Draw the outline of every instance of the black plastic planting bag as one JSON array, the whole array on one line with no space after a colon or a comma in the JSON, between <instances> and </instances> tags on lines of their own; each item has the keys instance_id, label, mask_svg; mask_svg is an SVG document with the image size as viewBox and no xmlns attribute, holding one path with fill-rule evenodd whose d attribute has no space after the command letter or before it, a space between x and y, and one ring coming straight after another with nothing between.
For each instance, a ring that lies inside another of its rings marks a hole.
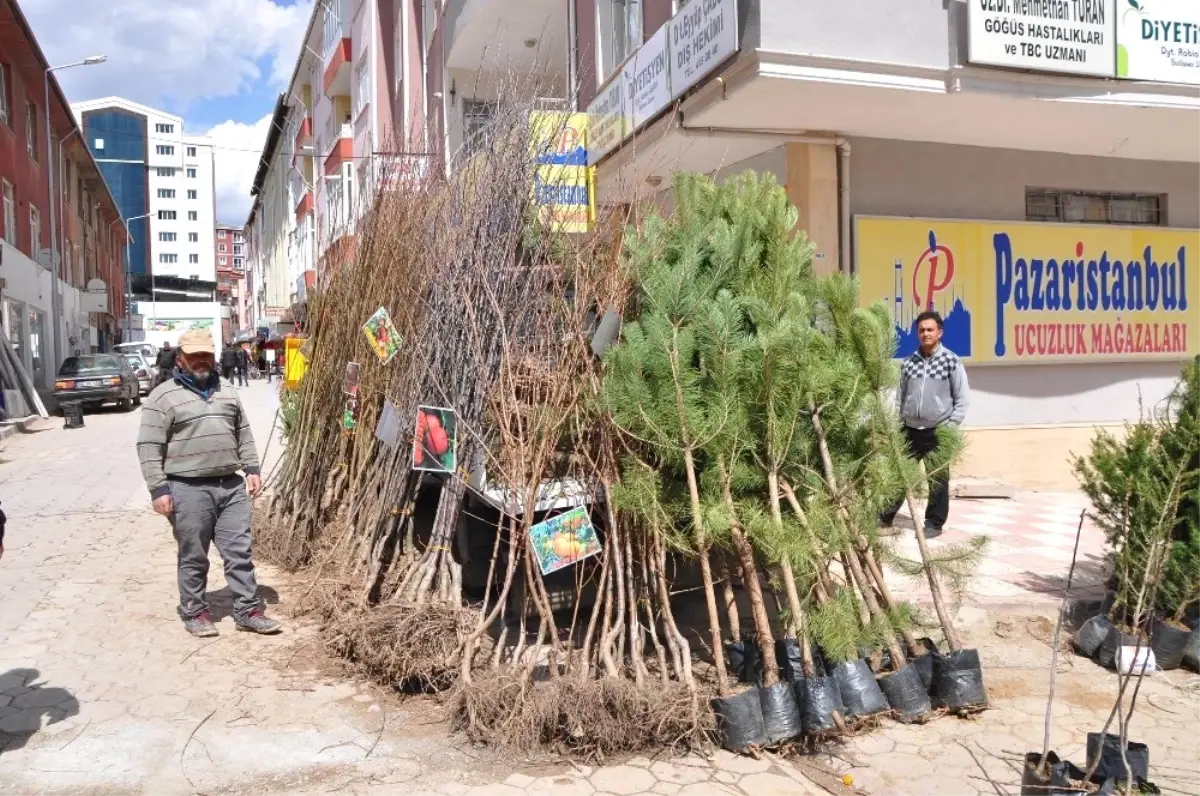
<instances>
[{"instance_id":1,"label":"black plastic planting bag","mask_svg":"<svg viewBox=\"0 0 1200 796\"><path fill-rule=\"evenodd\" d=\"M726 643L726 652L730 670L734 673L740 682L749 683L761 683L762 671L760 650L754 637L750 636L740 641Z\"/></svg>"},{"instance_id":2,"label":"black plastic planting bag","mask_svg":"<svg viewBox=\"0 0 1200 796\"><path fill-rule=\"evenodd\" d=\"M869 715L889 710L888 702L865 660L858 659L837 664L834 668L832 674L839 687L842 701L845 706L847 715L851 717Z\"/></svg>"},{"instance_id":3,"label":"black plastic planting bag","mask_svg":"<svg viewBox=\"0 0 1200 796\"><path fill-rule=\"evenodd\" d=\"M1118 630L1115 626L1111 626L1108 634L1093 656L1093 660L1098 664L1106 668L1115 668L1115 661L1118 649L1122 646L1134 647L1138 646L1137 641L1133 636ZM1144 648L1146 644L1139 645Z\"/></svg>"},{"instance_id":4,"label":"black plastic planting bag","mask_svg":"<svg viewBox=\"0 0 1200 796\"><path fill-rule=\"evenodd\" d=\"M1200 670L1200 625L1191 631L1182 658L1183 664L1195 670Z\"/></svg>"},{"instance_id":5,"label":"black plastic planting bag","mask_svg":"<svg viewBox=\"0 0 1200 796\"><path fill-rule=\"evenodd\" d=\"M773 745L782 743L802 734L802 718L795 697L793 684L788 681L781 681L770 687L760 687L758 691L762 715L768 742Z\"/></svg>"},{"instance_id":6,"label":"black plastic planting bag","mask_svg":"<svg viewBox=\"0 0 1200 796\"><path fill-rule=\"evenodd\" d=\"M775 654L781 678L790 681L797 681L804 678L802 649L797 639L791 638L785 638L775 641ZM824 676L825 672L821 656L810 645L810 654L813 662L814 676Z\"/></svg>"},{"instance_id":7,"label":"black plastic planting bag","mask_svg":"<svg viewBox=\"0 0 1200 796\"><path fill-rule=\"evenodd\" d=\"M1048 764L1044 772L1038 771L1042 755L1036 751L1025 754L1025 764L1022 779L1021 796L1109 796L1115 792L1114 780L1102 778L1098 773L1092 777L1090 789L1074 783L1081 783L1087 773L1068 761L1060 760L1054 752L1050 751L1047 755Z\"/></svg>"},{"instance_id":8,"label":"black plastic planting bag","mask_svg":"<svg viewBox=\"0 0 1200 796\"><path fill-rule=\"evenodd\" d=\"M1090 769L1098 756L1100 761L1095 774L1102 779L1111 778L1118 781L1127 780L1125 766L1121 752L1119 736L1112 734L1088 733L1086 738L1087 758L1087 768ZM1129 769L1133 782L1146 781L1149 776L1149 752L1146 744L1128 741L1125 756L1129 763Z\"/></svg>"},{"instance_id":9,"label":"black plastic planting bag","mask_svg":"<svg viewBox=\"0 0 1200 796\"><path fill-rule=\"evenodd\" d=\"M1177 628L1160 618L1156 620L1152 627L1150 644L1158 667L1163 670L1170 670L1178 668L1182 661L1191 634L1189 630Z\"/></svg>"},{"instance_id":10,"label":"black plastic planting bag","mask_svg":"<svg viewBox=\"0 0 1200 796\"><path fill-rule=\"evenodd\" d=\"M722 747L732 752L740 752L752 747L767 746L768 740L757 688L750 688L743 692L729 697L713 699L710 703L716 719L718 733Z\"/></svg>"},{"instance_id":11,"label":"black plastic planting bag","mask_svg":"<svg viewBox=\"0 0 1200 796\"><path fill-rule=\"evenodd\" d=\"M803 695L798 701L802 710L802 725L804 733L808 734L832 730L837 726L833 718L833 713L844 714L845 710L840 694L840 689L834 677L812 677L795 683L795 689Z\"/></svg>"},{"instance_id":12,"label":"black plastic planting bag","mask_svg":"<svg viewBox=\"0 0 1200 796\"><path fill-rule=\"evenodd\" d=\"M878 679L878 684L889 705L902 722L910 722L920 718L932 709L931 701L919 673L914 664L909 663L897 671L881 675Z\"/></svg>"},{"instance_id":13,"label":"black plastic planting bag","mask_svg":"<svg viewBox=\"0 0 1200 796\"><path fill-rule=\"evenodd\" d=\"M1106 614L1100 614L1084 622L1077 631L1074 637L1074 645L1080 653L1088 657L1093 657L1108 635L1113 626Z\"/></svg>"},{"instance_id":14,"label":"black plastic planting bag","mask_svg":"<svg viewBox=\"0 0 1200 796\"><path fill-rule=\"evenodd\" d=\"M978 652L974 649L964 649L946 654L935 653L934 664L934 688L939 703L952 710L959 710L974 707L984 707L987 703L987 699Z\"/></svg>"}]
</instances>

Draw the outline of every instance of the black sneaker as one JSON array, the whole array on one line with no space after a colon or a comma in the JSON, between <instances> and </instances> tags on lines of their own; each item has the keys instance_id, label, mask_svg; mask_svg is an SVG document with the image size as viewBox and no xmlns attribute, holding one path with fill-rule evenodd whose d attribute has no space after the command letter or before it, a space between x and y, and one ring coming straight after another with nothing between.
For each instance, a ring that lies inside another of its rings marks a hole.
<instances>
[{"instance_id":1,"label":"black sneaker","mask_svg":"<svg viewBox=\"0 0 1200 796\"><path fill-rule=\"evenodd\" d=\"M942 527L933 524L929 522L924 522L924 534L926 539L931 539L939 537L942 533Z\"/></svg>"},{"instance_id":2,"label":"black sneaker","mask_svg":"<svg viewBox=\"0 0 1200 796\"><path fill-rule=\"evenodd\" d=\"M204 638L215 637L220 634L214 624L208 611L203 611L193 617L183 619L183 623L186 630L194 636Z\"/></svg>"},{"instance_id":3,"label":"black sneaker","mask_svg":"<svg viewBox=\"0 0 1200 796\"><path fill-rule=\"evenodd\" d=\"M245 617L234 621L238 630L267 635L277 634L282 631L282 625L278 621L267 618L260 610L254 610Z\"/></svg>"}]
</instances>

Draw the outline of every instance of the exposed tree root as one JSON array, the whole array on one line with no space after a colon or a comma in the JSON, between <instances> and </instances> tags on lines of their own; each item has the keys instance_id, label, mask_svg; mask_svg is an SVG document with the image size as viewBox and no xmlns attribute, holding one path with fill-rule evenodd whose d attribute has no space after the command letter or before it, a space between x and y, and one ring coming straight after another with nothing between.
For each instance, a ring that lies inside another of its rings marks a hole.
<instances>
[{"instance_id":1,"label":"exposed tree root","mask_svg":"<svg viewBox=\"0 0 1200 796\"><path fill-rule=\"evenodd\" d=\"M715 731L715 721L705 699L699 701L683 683L655 681L641 687L628 679L607 677L582 681L573 677L559 677L543 682L534 682L521 672L502 671L483 674L456 689L454 701L455 723L471 740L521 753L553 749L573 757L599 761L618 754L647 751L698 749L709 745Z\"/></svg>"},{"instance_id":2,"label":"exposed tree root","mask_svg":"<svg viewBox=\"0 0 1200 796\"><path fill-rule=\"evenodd\" d=\"M459 674L459 658L461 643L477 621L476 612L436 603L416 604L392 603L346 614L327 624L328 644L338 654L348 659L372 679L408 690L443 690L455 685Z\"/></svg>"}]
</instances>

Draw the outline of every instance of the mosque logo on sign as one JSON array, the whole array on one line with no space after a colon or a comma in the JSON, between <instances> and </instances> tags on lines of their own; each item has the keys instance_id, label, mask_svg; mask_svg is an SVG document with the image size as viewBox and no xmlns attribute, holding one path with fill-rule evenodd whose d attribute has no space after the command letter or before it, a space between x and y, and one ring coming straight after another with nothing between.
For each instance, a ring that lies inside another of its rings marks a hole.
<instances>
[{"instance_id":1,"label":"mosque logo on sign","mask_svg":"<svg viewBox=\"0 0 1200 796\"><path fill-rule=\"evenodd\" d=\"M939 312L944 322L943 345L961 357L971 357L972 326L971 315L955 288L955 256L951 248L938 242L935 230L929 229L928 246L907 272L902 258L895 258L894 267L895 271L893 317L897 339L896 357L904 358L915 352L918 346L916 317L922 312L932 310Z\"/></svg>"}]
</instances>

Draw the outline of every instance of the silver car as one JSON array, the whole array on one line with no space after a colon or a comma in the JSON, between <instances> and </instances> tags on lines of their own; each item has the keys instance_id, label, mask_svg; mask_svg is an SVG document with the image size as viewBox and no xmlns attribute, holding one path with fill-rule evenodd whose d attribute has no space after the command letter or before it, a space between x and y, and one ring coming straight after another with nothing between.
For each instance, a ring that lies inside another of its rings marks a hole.
<instances>
[{"instance_id":1,"label":"silver car","mask_svg":"<svg viewBox=\"0 0 1200 796\"><path fill-rule=\"evenodd\" d=\"M139 387L139 392L143 395L148 395L153 387L155 371L157 370L139 354L131 353L126 353L122 356L126 359L136 375Z\"/></svg>"}]
</instances>

